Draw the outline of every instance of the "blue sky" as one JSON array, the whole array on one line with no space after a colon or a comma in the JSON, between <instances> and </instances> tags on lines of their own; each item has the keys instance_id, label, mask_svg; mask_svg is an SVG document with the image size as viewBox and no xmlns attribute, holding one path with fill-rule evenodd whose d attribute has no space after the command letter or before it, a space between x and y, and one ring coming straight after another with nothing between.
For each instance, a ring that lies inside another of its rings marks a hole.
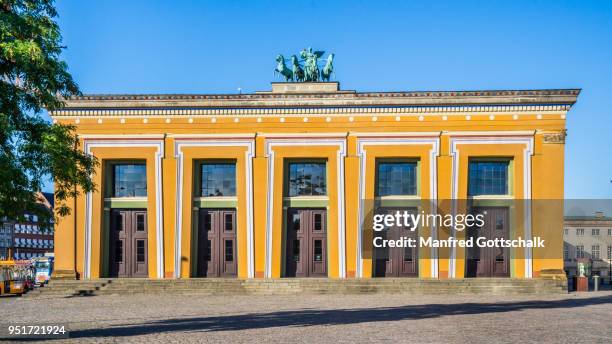
<instances>
[{"instance_id":1,"label":"blue sky","mask_svg":"<svg viewBox=\"0 0 612 344\"><path fill-rule=\"evenodd\" d=\"M568 115L568 135L566 147L565 198L612 198L612 108L609 104L612 92L612 1L455 1L228 1L79 1L59 0L57 4L59 21L67 48L64 55L72 73L84 93L232 93L240 87L245 92L268 89L273 78L274 58L278 53L292 54L307 46L336 53L336 77L344 88L362 91L563 88L583 88L579 101Z\"/></svg>"}]
</instances>

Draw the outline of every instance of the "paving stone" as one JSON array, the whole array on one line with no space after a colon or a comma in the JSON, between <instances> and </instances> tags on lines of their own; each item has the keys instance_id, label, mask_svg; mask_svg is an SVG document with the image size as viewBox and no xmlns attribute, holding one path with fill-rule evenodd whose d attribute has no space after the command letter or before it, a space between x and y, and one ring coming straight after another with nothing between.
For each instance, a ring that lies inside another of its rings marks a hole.
<instances>
[{"instance_id":1,"label":"paving stone","mask_svg":"<svg viewBox=\"0 0 612 344\"><path fill-rule=\"evenodd\" d=\"M234 295L230 296L169 294L165 295L104 295L77 297L50 296L43 293L39 298L0 297L0 310L15 310L15 321L26 323L65 323L71 331L71 339L57 342L86 343L128 342L133 343L240 343L247 342L320 343L379 342L396 343L407 342L430 343L523 343L528 342L551 343L577 342L584 343L609 343L612 338L612 327L609 322L612 311L612 291L558 295L423 295L401 294L317 295L279 295L273 290L274 295Z\"/></svg>"}]
</instances>

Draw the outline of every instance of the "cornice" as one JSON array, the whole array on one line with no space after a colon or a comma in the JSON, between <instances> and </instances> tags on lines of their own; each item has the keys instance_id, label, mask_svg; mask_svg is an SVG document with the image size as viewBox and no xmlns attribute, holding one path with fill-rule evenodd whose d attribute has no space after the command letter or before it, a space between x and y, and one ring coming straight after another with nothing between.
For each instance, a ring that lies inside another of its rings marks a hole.
<instances>
[{"instance_id":1,"label":"cornice","mask_svg":"<svg viewBox=\"0 0 612 344\"><path fill-rule=\"evenodd\" d=\"M387 108L394 109L413 109L402 111L417 112L426 112L433 108L448 107L453 108L469 106L481 107L512 106L572 106L576 101L581 89L549 89L547 90L494 90L472 91L425 91L403 92L355 92L345 91L318 93L271 93L226 94L92 94L64 99L66 109L147 109L166 110L171 109L184 110L208 110L215 111L226 110L239 111L258 110L279 111L291 109L338 111L352 112L355 108L359 111L374 108L377 112Z\"/></svg>"},{"instance_id":2,"label":"cornice","mask_svg":"<svg viewBox=\"0 0 612 344\"><path fill-rule=\"evenodd\" d=\"M612 225L612 218L608 217L598 219L594 218L578 219L573 218L567 219L564 220L564 225L569 226L590 226L588 225L597 226L608 226Z\"/></svg>"}]
</instances>

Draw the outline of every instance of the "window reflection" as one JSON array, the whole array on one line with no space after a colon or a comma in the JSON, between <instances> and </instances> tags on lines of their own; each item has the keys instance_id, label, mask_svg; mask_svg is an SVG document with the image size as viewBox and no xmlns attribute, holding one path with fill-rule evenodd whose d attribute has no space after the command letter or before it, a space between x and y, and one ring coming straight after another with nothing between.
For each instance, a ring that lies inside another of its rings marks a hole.
<instances>
[{"instance_id":1,"label":"window reflection","mask_svg":"<svg viewBox=\"0 0 612 344\"><path fill-rule=\"evenodd\" d=\"M201 193L202 197L227 196L236 196L236 178L235 163L205 163L201 165Z\"/></svg>"},{"instance_id":2,"label":"window reflection","mask_svg":"<svg viewBox=\"0 0 612 344\"><path fill-rule=\"evenodd\" d=\"M417 166L416 162L378 162L377 177L377 196L402 195L416 195L417 191L416 176Z\"/></svg>"},{"instance_id":3,"label":"window reflection","mask_svg":"<svg viewBox=\"0 0 612 344\"><path fill-rule=\"evenodd\" d=\"M326 195L326 164L323 162L313 162L301 163L297 162L295 163L289 163L289 196L317 196Z\"/></svg>"},{"instance_id":4,"label":"window reflection","mask_svg":"<svg viewBox=\"0 0 612 344\"><path fill-rule=\"evenodd\" d=\"M469 171L468 192L470 196L487 195L508 195L508 171L509 161L473 161L469 163Z\"/></svg>"},{"instance_id":5,"label":"window reflection","mask_svg":"<svg viewBox=\"0 0 612 344\"><path fill-rule=\"evenodd\" d=\"M115 164L113 170L113 197L143 197L147 195L146 172L146 164Z\"/></svg>"}]
</instances>

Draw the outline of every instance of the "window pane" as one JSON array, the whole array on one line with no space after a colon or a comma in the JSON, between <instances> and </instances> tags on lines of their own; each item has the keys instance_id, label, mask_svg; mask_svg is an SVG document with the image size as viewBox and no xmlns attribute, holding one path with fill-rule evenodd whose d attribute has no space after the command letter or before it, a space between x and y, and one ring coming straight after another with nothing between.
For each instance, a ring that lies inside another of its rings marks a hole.
<instances>
[{"instance_id":1,"label":"window pane","mask_svg":"<svg viewBox=\"0 0 612 344\"><path fill-rule=\"evenodd\" d=\"M316 214L314 214L314 230L317 231L321 231L323 226L322 225L322 214L318 213Z\"/></svg>"},{"instance_id":2,"label":"window pane","mask_svg":"<svg viewBox=\"0 0 612 344\"><path fill-rule=\"evenodd\" d=\"M296 231L299 231L300 229L300 213L294 212L292 216L293 229Z\"/></svg>"},{"instance_id":3,"label":"window pane","mask_svg":"<svg viewBox=\"0 0 612 344\"><path fill-rule=\"evenodd\" d=\"M201 165L201 193L202 197L223 196L236 196L236 178L235 163L205 163Z\"/></svg>"},{"instance_id":4,"label":"window pane","mask_svg":"<svg viewBox=\"0 0 612 344\"><path fill-rule=\"evenodd\" d=\"M146 164L116 164L113 169L113 197L143 197L147 195L146 174Z\"/></svg>"},{"instance_id":5,"label":"window pane","mask_svg":"<svg viewBox=\"0 0 612 344\"><path fill-rule=\"evenodd\" d=\"M225 214L225 231L233 231L234 226L233 225L233 215L228 213L229 214Z\"/></svg>"},{"instance_id":6,"label":"window pane","mask_svg":"<svg viewBox=\"0 0 612 344\"><path fill-rule=\"evenodd\" d=\"M497 218L496 219L496 230L503 230L504 228L504 219L503 217L499 217Z\"/></svg>"},{"instance_id":7,"label":"window pane","mask_svg":"<svg viewBox=\"0 0 612 344\"><path fill-rule=\"evenodd\" d=\"M468 175L469 179L468 184L468 192L470 196L485 195L508 195L508 171L509 161L493 161L489 162L485 161L475 161L469 163L469 170Z\"/></svg>"},{"instance_id":8,"label":"window pane","mask_svg":"<svg viewBox=\"0 0 612 344\"><path fill-rule=\"evenodd\" d=\"M138 240L136 241L137 245L137 262L144 262L145 260L145 241L143 240Z\"/></svg>"},{"instance_id":9,"label":"window pane","mask_svg":"<svg viewBox=\"0 0 612 344\"><path fill-rule=\"evenodd\" d=\"M288 180L289 182L288 192L290 197L297 196L313 196L326 195L326 163L319 163L313 162L311 163L290 163L288 168L289 172Z\"/></svg>"},{"instance_id":10,"label":"window pane","mask_svg":"<svg viewBox=\"0 0 612 344\"><path fill-rule=\"evenodd\" d=\"M144 214L137 214L136 229L138 231L144 231L145 229L145 221Z\"/></svg>"},{"instance_id":11,"label":"window pane","mask_svg":"<svg viewBox=\"0 0 612 344\"><path fill-rule=\"evenodd\" d=\"M416 195L417 191L416 178L416 174L417 162L379 162L377 169L377 196L402 195Z\"/></svg>"},{"instance_id":12,"label":"window pane","mask_svg":"<svg viewBox=\"0 0 612 344\"><path fill-rule=\"evenodd\" d=\"M322 246L322 240L314 240L314 260L315 262L319 262L323 261L322 256L323 249Z\"/></svg>"},{"instance_id":13,"label":"window pane","mask_svg":"<svg viewBox=\"0 0 612 344\"><path fill-rule=\"evenodd\" d=\"M225 261L228 262L234 261L233 260L233 241L231 240L225 240Z\"/></svg>"},{"instance_id":14,"label":"window pane","mask_svg":"<svg viewBox=\"0 0 612 344\"><path fill-rule=\"evenodd\" d=\"M591 250L592 255L592 259L597 260L599 259L600 253L600 249L599 245L593 245L592 248L592 252Z\"/></svg>"},{"instance_id":15,"label":"window pane","mask_svg":"<svg viewBox=\"0 0 612 344\"><path fill-rule=\"evenodd\" d=\"M413 261L412 254L412 248L408 247L407 247L405 248L404 249L404 261L407 262L411 262Z\"/></svg>"}]
</instances>

